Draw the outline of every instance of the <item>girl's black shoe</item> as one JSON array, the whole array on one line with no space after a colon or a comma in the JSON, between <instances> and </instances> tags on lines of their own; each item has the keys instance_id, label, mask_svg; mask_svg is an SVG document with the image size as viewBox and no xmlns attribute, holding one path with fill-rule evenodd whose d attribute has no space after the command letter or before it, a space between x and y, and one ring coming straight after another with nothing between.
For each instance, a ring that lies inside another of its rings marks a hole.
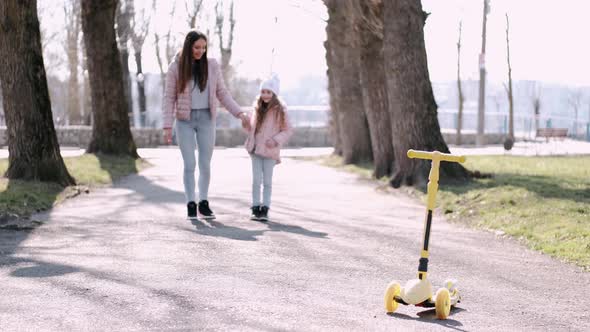
<instances>
[{"instance_id":1,"label":"girl's black shoe","mask_svg":"<svg viewBox=\"0 0 590 332\"><path fill-rule=\"evenodd\" d=\"M253 220L259 220L260 216L260 206L254 206L250 208L252 212L250 219Z\"/></svg>"},{"instance_id":2,"label":"girl's black shoe","mask_svg":"<svg viewBox=\"0 0 590 332\"><path fill-rule=\"evenodd\" d=\"M269 219L268 215L269 207L265 206L261 206L259 210L259 220L264 221L268 221Z\"/></svg>"}]
</instances>

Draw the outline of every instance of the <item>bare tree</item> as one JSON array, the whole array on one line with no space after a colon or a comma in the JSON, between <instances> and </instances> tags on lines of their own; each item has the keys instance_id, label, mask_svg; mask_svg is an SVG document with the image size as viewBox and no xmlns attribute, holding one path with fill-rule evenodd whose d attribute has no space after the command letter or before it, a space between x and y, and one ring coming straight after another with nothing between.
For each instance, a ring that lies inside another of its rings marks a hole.
<instances>
[{"instance_id":1,"label":"bare tree","mask_svg":"<svg viewBox=\"0 0 590 332\"><path fill-rule=\"evenodd\" d=\"M383 0L377 0L355 2L355 14L359 16L356 22L360 40L360 86L362 91L363 103L368 122L373 156L374 176L378 178L391 175L394 161L392 130L388 105L383 52Z\"/></svg>"},{"instance_id":2,"label":"bare tree","mask_svg":"<svg viewBox=\"0 0 590 332\"><path fill-rule=\"evenodd\" d=\"M3 106L6 115L9 156L9 166L5 176L11 179L36 180L56 182L63 186L75 184L75 181L69 173L62 159L53 122L47 82L42 53L40 31L36 1L5 0L0 2L0 85L4 95Z\"/></svg>"},{"instance_id":3,"label":"bare tree","mask_svg":"<svg viewBox=\"0 0 590 332\"><path fill-rule=\"evenodd\" d=\"M231 86L232 68L231 70L230 62L232 54L232 49L234 34L234 30L236 22L234 16L234 4L233 0L231 2L229 10L229 29L227 41L227 45L225 45L223 35L225 18L224 15L224 11L223 0L219 0L215 7L216 16L215 31L218 37L220 53L221 53L221 64L224 81Z\"/></svg>"},{"instance_id":4,"label":"bare tree","mask_svg":"<svg viewBox=\"0 0 590 332\"><path fill-rule=\"evenodd\" d=\"M172 60L178 52L179 50L176 38L175 39L172 33L172 19L169 26L167 34L164 36L166 41L165 48L166 56L166 60L168 64L172 62ZM176 7L176 3L175 1L172 9L170 18L174 19L175 11Z\"/></svg>"},{"instance_id":5,"label":"bare tree","mask_svg":"<svg viewBox=\"0 0 590 332\"><path fill-rule=\"evenodd\" d=\"M324 0L329 16L327 27L328 48L326 51L330 53L327 58L331 74L329 75L331 88L337 92L329 98L334 98L337 109L336 113L339 121L339 130L342 146L343 160L344 164L354 164L372 161L372 150L369 130L366 116L363 109L363 98L360 83L360 48L358 44L358 32L356 32L353 11L354 0L339 1L335 0Z\"/></svg>"},{"instance_id":6,"label":"bare tree","mask_svg":"<svg viewBox=\"0 0 590 332\"><path fill-rule=\"evenodd\" d=\"M164 89L165 80L166 74L164 67L165 63L167 66L171 61L174 55L173 48L171 44L171 39L172 23L174 19L176 8L176 1L173 1L171 10L169 14L170 20L167 32L164 36L165 46L164 50L166 56L163 60L161 53L162 53L161 47L162 37L155 26L153 30L154 32L154 42L156 59L159 67L160 73L160 80L162 85L162 89ZM152 5L153 12L157 14L157 1L153 0Z\"/></svg>"},{"instance_id":7,"label":"bare tree","mask_svg":"<svg viewBox=\"0 0 590 332\"><path fill-rule=\"evenodd\" d=\"M157 31L156 27L155 26L153 30L154 38L154 42L155 52L156 58L160 72L160 81L162 85L162 89L164 90L165 79L166 73L164 70L164 64L161 55L160 44L160 40L161 38ZM152 11L153 13L157 13L157 0L153 0L152 5Z\"/></svg>"},{"instance_id":8,"label":"bare tree","mask_svg":"<svg viewBox=\"0 0 590 332\"><path fill-rule=\"evenodd\" d=\"M128 155L137 158L136 146L130 131L128 109L125 101L123 77L119 51L117 45L114 27L117 0L106 0L98 2L91 0L82 0L82 26L88 61L88 69L92 96L93 124L92 139L86 152L124 155Z\"/></svg>"},{"instance_id":9,"label":"bare tree","mask_svg":"<svg viewBox=\"0 0 590 332\"><path fill-rule=\"evenodd\" d=\"M185 8L188 16L187 18L187 22L189 26L191 29L195 29L198 16L201 10L203 4L203 0L185 0Z\"/></svg>"},{"instance_id":10,"label":"bare tree","mask_svg":"<svg viewBox=\"0 0 590 332\"><path fill-rule=\"evenodd\" d=\"M83 50L81 58L82 66L82 78L83 82L82 87L82 124L88 126L92 124L92 95L90 91L90 86L88 70L88 61L85 43L83 38L82 40L82 48Z\"/></svg>"},{"instance_id":11,"label":"bare tree","mask_svg":"<svg viewBox=\"0 0 590 332\"><path fill-rule=\"evenodd\" d=\"M533 111L535 127L535 133L539 126L539 121L541 105L541 99L542 91L540 85L537 85L537 82L534 82L530 93L531 103L533 107Z\"/></svg>"},{"instance_id":12,"label":"bare tree","mask_svg":"<svg viewBox=\"0 0 590 332\"><path fill-rule=\"evenodd\" d=\"M41 44L42 48L45 49L52 43L61 42L60 38L61 31L58 29L52 30L54 29L48 29L48 25L45 25L40 22L40 26ZM54 15L55 13L51 12L51 8L43 5L43 4L38 6L38 16L42 18L46 16ZM67 22L67 16L66 19Z\"/></svg>"},{"instance_id":13,"label":"bare tree","mask_svg":"<svg viewBox=\"0 0 590 332\"><path fill-rule=\"evenodd\" d=\"M131 38L134 52L134 56L137 70L136 77L140 118L140 126L143 127L146 125L146 111L145 78L142 65L142 53L143 45L147 36L149 26L151 18L144 7L139 12L135 12L131 19Z\"/></svg>"},{"instance_id":14,"label":"bare tree","mask_svg":"<svg viewBox=\"0 0 590 332\"><path fill-rule=\"evenodd\" d=\"M80 100L80 91L78 78L79 74L78 70L80 65L79 56L80 34L81 30L80 15L80 4L79 0L64 1L64 9L66 32L66 39L65 48L69 72L68 85L68 94L66 108L66 113L68 116L70 124L81 124L82 120Z\"/></svg>"},{"instance_id":15,"label":"bare tree","mask_svg":"<svg viewBox=\"0 0 590 332\"><path fill-rule=\"evenodd\" d=\"M513 146L515 140L514 131L514 112L513 99L512 76L512 71L510 59L510 54L509 31L509 18L506 12L506 42L507 56L508 78L508 86L504 85L507 93L509 105L509 133L504 142L504 146L505 150L510 150Z\"/></svg>"},{"instance_id":16,"label":"bare tree","mask_svg":"<svg viewBox=\"0 0 590 332\"><path fill-rule=\"evenodd\" d=\"M458 100L457 128L457 139L456 141L457 145L462 145L462 140L461 133L463 122L463 116L464 98L461 81L461 47L462 25L462 20L459 23L459 30L457 46L457 56L458 54L457 63L457 78Z\"/></svg>"},{"instance_id":17,"label":"bare tree","mask_svg":"<svg viewBox=\"0 0 590 332\"><path fill-rule=\"evenodd\" d=\"M476 145L481 146L485 144L485 88L486 78L485 61L487 29L487 15L489 12L489 0L483 0L484 4L483 4L482 39L482 43L480 56L479 63L480 74L479 87L478 110L477 132L476 139Z\"/></svg>"},{"instance_id":18,"label":"bare tree","mask_svg":"<svg viewBox=\"0 0 590 332\"><path fill-rule=\"evenodd\" d=\"M580 88L570 88L568 95L568 102L569 106L573 109L574 113L574 118L573 131L572 135L575 137L577 134L577 128L579 112L581 110L583 99L583 90Z\"/></svg>"},{"instance_id":19,"label":"bare tree","mask_svg":"<svg viewBox=\"0 0 590 332\"><path fill-rule=\"evenodd\" d=\"M132 114L132 101L130 72L128 63L129 59L129 41L132 35L131 22L132 18L134 15L134 5L133 0L119 0L117 5L116 20L116 30L118 38L117 40L121 59L123 80L124 84L124 92L128 110L128 115Z\"/></svg>"},{"instance_id":20,"label":"bare tree","mask_svg":"<svg viewBox=\"0 0 590 332\"><path fill-rule=\"evenodd\" d=\"M423 30L428 14L422 10L421 1L413 0L393 0L384 2L384 55L386 59L385 68L388 92L389 107L393 126L392 132L394 140L395 168L391 182L392 186L398 187L405 183L410 185L414 183L426 183L429 171L429 163L423 160L409 159L406 154L409 149L450 152L442 136L437 116L437 107L434 97L429 77ZM462 166L456 163L441 163L441 179L466 179L468 174Z\"/></svg>"},{"instance_id":21,"label":"bare tree","mask_svg":"<svg viewBox=\"0 0 590 332\"><path fill-rule=\"evenodd\" d=\"M46 64L46 74L49 76L59 68L65 64L64 59L58 47L49 47L56 44L61 45L65 44L62 38L62 31L58 28L54 28L54 24L49 24L49 22L43 20L44 17L50 17L56 15L56 11L59 7L56 8L47 2L42 2L37 4L37 15L41 18L40 23L41 45L43 52L44 63Z\"/></svg>"}]
</instances>

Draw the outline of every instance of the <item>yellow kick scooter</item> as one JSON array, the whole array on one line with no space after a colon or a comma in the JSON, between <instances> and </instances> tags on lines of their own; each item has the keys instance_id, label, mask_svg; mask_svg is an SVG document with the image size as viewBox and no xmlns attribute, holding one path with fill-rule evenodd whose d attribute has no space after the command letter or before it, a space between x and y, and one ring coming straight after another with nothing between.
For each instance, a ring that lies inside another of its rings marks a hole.
<instances>
[{"instance_id":1,"label":"yellow kick scooter","mask_svg":"<svg viewBox=\"0 0 590 332\"><path fill-rule=\"evenodd\" d=\"M439 288L434 297L433 296L431 283L426 279L429 253L428 249L432 218L433 209L435 208L436 194L438 190L439 171L440 161L457 162L463 163L466 159L465 156L457 156L441 153L437 151L430 152L422 151L408 150L407 154L408 158L428 159L432 160L432 162L427 189L427 211L424 229L423 247L421 251L421 257L419 260L418 275L418 279L409 280L403 289L398 281L392 281L388 286L385 293L385 308L388 313L394 312L398 307L399 303L406 305L413 305L423 307L435 307L437 318L442 319L446 319L450 313L450 308L460 302L461 298L453 280L448 280L444 281L445 287Z\"/></svg>"}]
</instances>

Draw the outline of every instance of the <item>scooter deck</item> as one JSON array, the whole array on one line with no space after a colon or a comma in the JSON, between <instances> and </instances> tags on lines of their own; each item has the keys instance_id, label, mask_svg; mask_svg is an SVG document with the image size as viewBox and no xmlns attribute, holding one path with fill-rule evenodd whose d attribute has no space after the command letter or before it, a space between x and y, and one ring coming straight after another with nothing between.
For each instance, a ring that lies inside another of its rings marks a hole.
<instances>
[{"instance_id":1,"label":"scooter deck","mask_svg":"<svg viewBox=\"0 0 590 332\"><path fill-rule=\"evenodd\" d=\"M433 300L434 299L429 299L425 301L417 304L415 304L415 306L429 308L437 306ZM407 303L401 298L402 297L396 296L394 297L394 298L396 302L397 302L404 305L411 305ZM455 298L451 298L451 306L453 306L461 302L460 296Z\"/></svg>"}]
</instances>

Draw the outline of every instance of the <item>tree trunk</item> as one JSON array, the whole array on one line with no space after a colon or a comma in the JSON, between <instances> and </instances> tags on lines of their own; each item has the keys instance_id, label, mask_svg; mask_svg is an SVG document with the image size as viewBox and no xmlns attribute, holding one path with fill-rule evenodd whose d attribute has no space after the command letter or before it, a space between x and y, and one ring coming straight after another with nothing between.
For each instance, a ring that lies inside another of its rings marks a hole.
<instances>
[{"instance_id":1,"label":"tree trunk","mask_svg":"<svg viewBox=\"0 0 590 332\"><path fill-rule=\"evenodd\" d=\"M342 143L340 138L341 136L339 124L339 120L338 107L335 101L340 97L337 95L338 91L335 87L335 81L336 79L333 74L333 70L330 70L330 67L333 67L329 43L327 39L324 43L326 51L326 60L328 67L327 71L328 81L328 86L330 109L329 130L332 141L334 148L334 154L342 157Z\"/></svg>"},{"instance_id":2,"label":"tree trunk","mask_svg":"<svg viewBox=\"0 0 590 332\"><path fill-rule=\"evenodd\" d=\"M462 22L459 22L459 35L457 45L457 52L458 56L457 65L457 79L458 99L458 103L457 126L457 135L456 144L461 146L462 142L461 132L463 121L463 116L464 98L462 89L460 64L461 46Z\"/></svg>"},{"instance_id":3,"label":"tree trunk","mask_svg":"<svg viewBox=\"0 0 590 332\"><path fill-rule=\"evenodd\" d=\"M80 98L80 93L78 76L79 58L79 46L80 24L80 5L78 0L73 0L71 3L71 9L64 5L64 11L66 15L67 24L66 27L66 51L68 62L69 73L68 84L68 88L67 109L66 113L70 124L80 125L82 121Z\"/></svg>"},{"instance_id":4,"label":"tree trunk","mask_svg":"<svg viewBox=\"0 0 590 332\"><path fill-rule=\"evenodd\" d=\"M5 0L0 2L0 82L3 93L3 107L6 115L9 156L9 166L5 176L11 179L35 180L56 182L63 186L75 184L62 159L52 118L52 113L42 53L41 41L36 1Z\"/></svg>"},{"instance_id":5,"label":"tree trunk","mask_svg":"<svg viewBox=\"0 0 590 332\"><path fill-rule=\"evenodd\" d=\"M508 86L507 90L509 106L509 129L508 140L514 141L514 115L513 96L512 79L511 72L512 72L510 60L509 34L509 21L508 14L506 14L506 34L507 56L508 78Z\"/></svg>"},{"instance_id":6,"label":"tree trunk","mask_svg":"<svg viewBox=\"0 0 590 332\"><path fill-rule=\"evenodd\" d=\"M117 7L116 16L118 43L122 68L122 74L124 86L124 92L128 110L127 111L129 117L131 117L133 110L132 95L131 93L132 85L130 77L130 72L128 63L130 54L129 49L129 40L131 37L131 18L133 14L133 1L120 0Z\"/></svg>"},{"instance_id":7,"label":"tree trunk","mask_svg":"<svg viewBox=\"0 0 590 332\"><path fill-rule=\"evenodd\" d=\"M147 111L146 106L145 83L145 77L142 71L142 56L141 51L135 53L135 58L137 69L137 87L139 103L140 119L140 123L141 127L146 127L146 117Z\"/></svg>"},{"instance_id":8,"label":"tree trunk","mask_svg":"<svg viewBox=\"0 0 590 332\"><path fill-rule=\"evenodd\" d=\"M133 107L131 89L132 85L130 77L130 73L128 64L129 58L129 50L125 48L126 49L120 49L120 61L122 65L121 70L122 68L122 79L124 86L124 96L127 109L127 113L130 118L133 112Z\"/></svg>"},{"instance_id":9,"label":"tree trunk","mask_svg":"<svg viewBox=\"0 0 590 332\"><path fill-rule=\"evenodd\" d=\"M82 77L83 81L82 104L82 124L88 126L92 125L92 98L90 90L90 84L88 74L88 62L86 48L84 41L82 41L82 46L83 50L82 55Z\"/></svg>"},{"instance_id":10,"label":"tree trunk","mask_svg":"<svg viewBox=\"0 0 590 332\"><path fill-rule=\"evenodd\" d=\"M334 77L333 84L337 91L335 100L338 115L340 138L342 143L343 163L348 164L357 164L373 160L368 124L363 108L363 102L360 83L360 50L356 41L358 32L354 31L354 23L351 18L353 5L352 0L342 1L324 0L328 9L329 17L327 28L327 37L329 41L331 62Z\"/></svg>"},{"instance_id":11,"label":"tree trunk","mask_svg":"<svg viewBox=\"0 0 590 332\"><path fill-rule=\"evenodd\" d=\"M92 97L93 119L93 133L87 152L92 153L99 153L129 155L135 158L138 157L135 144L130 129L127 105L125 99L121 64L115 36L114 25L116 6L116 0L110 0L97 2L90 0L82 0L82 24L88 61L89 77Z\"/></svg>"},{"instance_id":12,"label":"tree trunk","mask_svg":"<svg viewBox=\"0 0 590 332\"><path fill-rule=\"evenodd\" d=\"M159 44L160 44L160 36L156 33L158 32L154 32L154 42L155 52L156 58L160 72L160 80L163 92L164 92L165 88L166 72L164 71L164 67L163 60L161 56L161 52Z\"/></svg>"},{"instance_id":13,"label":"tree trunk","mask_svg":"<svg viewBox=\"0 0 590 332\"><path fill-rule=\"evenodd\" d=\"M409 159L406 154L409 149L432 151L436 150L448 154L449 150L442 136L437 117L437 107L434 97L428 71L423 29L427 15L422 9L421 1L413 0L394 0L384 2L384 57L390 61L385 61L385 69L393 130L395 162L394 174L391 183L393 187L398 187L405 183L409 185L426 183L431 162L415 159ZM467 179L467 172L460 164L441 162L441 180L453 178L458 179Z\"/></svg>"},{"instance_id":14,"label":"tree trunk","mask_svg":"<svg viewBox=\"0 0 590 332\"><path fill-rule=\"evenodd\" d=\"M132 23L131 36L137 71L136 80L138 95L138 99L140 119L140 127L146 127L146 119L147 109L146 105L145 84L146 77L143 73L142 66L142 51L143 45L147 36L149 25L151 20L150 16L146 14L146 9L144 8L138 12L134 12L132 19Z\"/></svg>"},{"instance_id":15,"label":"tree trunk","mask_svg":"<svg viewBox=\"0 0 590 332\"><path fill-rule=\"evenodd\" d=\"M482 43L479 64L479 86L478 109L478 115L477 128L476 143L477 147L485 145L485 105L486 95L485 91L486 79L485 58L486 56L487 24L487 15L489 11L489 0L484 0L482 27Z\"/></svg>"},{"instance_id":16,"label":"tree trunk","mask_svg":"<svg viewBox=\"0 0 590 332\"><path fill-rule=\"evenodd\" d=\"M541 91L540 87L538 87L536 82L534 82L533 85L531 96L533 108L534 123L535 125L534 130L535 134L538 128L539 130L539 122L541 103Z\"/></svg>"},{"instance_id":17,"label":"tree trunk","mask_svg":"<svg viewBox=\"0 0 590 332\"><path fill-rule=\"evenodd\" d=\"M2 94L1 83L0 85L0 126L5 126L5 117L3 108L2 103L3 105L3 99Z\"/></svg>"},{"instance_id":18,"label":"tree trunk","mask_svg":"<svg viewBox=\"0 0 590 332\"><path fill-rule=\"evenodd\" d=\"M358 25L361 38L361 50L360 83L364 107L368 122L372 148L374 171L373 175L377 178L391 175L394 160L392 135L385 76L383 50L383 4L381 0L367 2L363 1L360 5L360 13L363 20L359 20Z\"/></svg>"}]
</instances>

